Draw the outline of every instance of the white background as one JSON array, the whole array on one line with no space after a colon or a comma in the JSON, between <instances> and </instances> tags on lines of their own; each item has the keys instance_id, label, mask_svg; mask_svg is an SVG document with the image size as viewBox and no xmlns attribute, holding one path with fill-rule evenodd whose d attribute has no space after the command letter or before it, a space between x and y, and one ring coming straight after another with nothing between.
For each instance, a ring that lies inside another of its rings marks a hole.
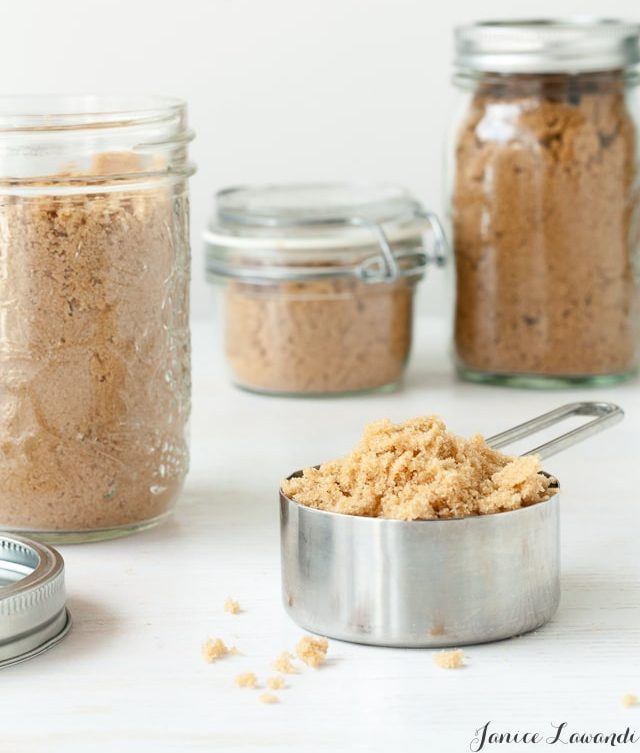
<instances>
[{"instance_id":1,"label":"white background","mask_svg":"<svg viewBox=\"0 0 640 753\"><path fill-rule=\"evenodd\" d=\"M271 400L232 389L220 366L221 347L204 321L194 325L193 465L183 497L171 522L137 537L103 544L63 547L74 630L56 649L34 661L2 671L1 753L174 753L226 751L289 753L462 753L476 728L491 718L500 729L549 729L550 721L565 721L579 731L640 729L640 708L624 709L623 693L640 693L640 590L638 536L640 399L636 381L604 391L530 392L484 387L452 380L443 327L427 318L419 322L405 390L348 401ZM332 178L390 180L406 184L430 207L441 208L441 147L452 99L450 65L453 24L480 16L586 13L640 17L639 0L444 1L414 0L193 0L144 2L133 0L0 0L0 88L7 92L159 92L186 97L198 135L191 152L200 169L192 183L195 313L209 314L199 237L214 191L231 183ZM468 668L450 674L436 668L429 651L374 649L332 641L327 667L294 675L278 706L261 706L254 691L234 689L233 678L240 671L254 670L263 681L274 657L302 634L280 607L276 490L281 477L293 469L345 453L368 420L385 415L397 421L419 413L439 412L454 431L493 433L568 401L613 399L628 411L623 425L549 461L547 469L562 479L562 603L554 620L542 630L510 641L467 648ZM244 654L210 666L202 661L198 647L209 634L237 644ZM438 308L444 276L435 272L419 290L423 308ZM222 603L231 594L247 609L236 618L223 614ZM502 745L493 748L516 753L556 748ZM569 746L585 753L610 747Z\"/></svg>"},{"instance_id":2,"label":"white background","mask_svg":"<svg viewBox=\"0 0 640 753\"><path fill-rule=\"evenodd\" d=\"M0 67L3 93L110 92L143 92L180 96L189 102L191 122L197 133L191 154L199 169L192 182L193 310L198 317L210 313L210 293L204 281L200 233L212 205L213 192L227 185L250 182L334 179L389 181L404 184L432 209L442 209L442 146L453 99L450 71L453 25L479 18L575 14L640 18L640 4L635 0L545 0L522 2L506 0L447 0L183 0L3 0L0 28ZM434 272L420 289L421 307L430 312L442 307L445 276Z\"/></svg>"}]
</instances>

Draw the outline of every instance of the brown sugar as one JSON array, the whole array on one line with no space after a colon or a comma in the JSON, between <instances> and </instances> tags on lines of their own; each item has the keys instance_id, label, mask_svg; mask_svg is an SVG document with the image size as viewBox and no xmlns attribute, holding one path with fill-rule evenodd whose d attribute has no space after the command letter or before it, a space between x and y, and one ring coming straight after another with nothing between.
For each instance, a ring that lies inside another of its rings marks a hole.
<instances>
[{"instance_id":1,"label":"brown sugar","mask_svg":"<svg viewBox=\"0 0 640 753\"><path fill-rule=\"evenodd\" d=\"M202 646L202 652L204 657L207 662L211 663L232 653L232 650L228 648L222 639L218 638L213 639L209 637Z\"/></svg>"},{"instance_id":2,"label":"brown sugar","mask_svg":"<svg viewBox=\"0 0 640 753\"><path fill-rule=\"evenodd\" d=\"M292 664L293 655L287 651L283 651L273 664L273 668L278 672L285 674L293 674L297 673L297 668Z\"/></svg>"},{"instance_id":3,"label":"brown sugar","mask_svg":"<svg viewBox=\"0 0 640 753\"><path fill-rule=\"evenodd\" d=\"M539 459L534 456L512 457L491 449L479 435L467 440L448 432L441 419L429 416L413 419L397 425L385 419L368 425L355 449L344 458L326 463L317 468L306 468L301 475L281 482L283 492L301 504L337 513L408 520L460 517L504 512L544 501L555 493L554 480L540 473Z\"/></svg>"},{"instance_id":4,"label":"brown sugar","mask_svg":"<svg viewBox=\"0 0 640 753\"><path fill-rule=\"evenodd\" d=\"M3 528L48 531L87 531L127 526L159 517L171 507L181 487L188 463L185 427L189 411L188 242L174 234L176 214L186 216L186 197L172 196L169 188L127 189L126 181L119 190L101 193L95 185L91 192L1 196L0 201L0 255L3 260L0 281L0 307L3 313L0 372L4 395L0 421L0 523ZM94 169L108 171L105 154Z\"/></svg>"},{"instance_id":5,"label":"brown sugar","mask_svg":"<svg viewBox=\"0 0 640 753\"><path fill-rule=\"evenodd\" d=\"M224 606L224 611L230 614L237 615L242 611L239 602L236 600L230 598L225 601Z\"/></svg>"},{"instance_id":6,"label":"brown sugar","mask_svg":"<svg viewBox=\"0 0 640 753\"><path fill-rule=\"evenodd\" d=\"M256 675L252 672L246 672L238 675L235 679L235 683L238 687L243 688L249 688L254 689L257 685L257 679Z\"/></svg>"},{"instance_id":7,"label":"brown sugar","mask_svg":"<svg viewBox=\"0 0 640 753\"><path fill-rule=\"evenodd\" d=\"M269 689L274 690L285 689L286 685L284 678L278 675L268 677L266 684Z\"/></svg>"},{"instance_id":8,"label":"brown sugar","mask_svg":"<svg viewBox=\"0 0 640 753\"><path fill-rule=\"evenodd\" d=\"M275 704L279 702L279 698L275 695L271 693L264 693L259 696L259 700L264 704L269 704L267 705Z\"/></svg>"},{"instance_id":9,"label":"brown sugar","mask_svg":"<svg viewBox=\"0 0 640 753\"><path fill-rule=\"evenodd\" d=\"M634 123L625 101L625 85L619 72L600 74L490 77L480 82L457 138L452 215L457 278L455 341L460 366L483 372L567 376L622 374L632 369L637 361L639 337L639 288L634 260L638 250L636 151Z\"/></svg>"},{"instance_id":10,"label":"brown sugar","mask_svg":"<svg viewBox=\"0 0 640 753\"><path fill-rule=\"evenodd\" d=\"M315 638L311 636L305 636L296 644L296 653L299 659L312 668L317 668L325 661L328 648L328 641L323 638Z\"/></svg>"},{"instance_id":11,"label":"brown sugar","mask_svg":"<svg viewBox=\"0 0 640 753\"><path fill-rule=\"evenodd\" d=\"M333 279L325 280L258 285L234 282L227 285L225 292L225 334L226 352L236 383L253 390L280 393L309 394L340 393L368 390L395 383L402 377L411 343L413 283L404 280L375 284L354 280Z\"/></svg>"},{"instance_id":12,"label":"brown sugar","mask_svg":"<svg viewBox=\"0 0 640 753\"><path fill-rule=\"evenodd\" d=\"M436 652L433 656L434 661L440 668L447 669L457 669L465 666L464 659L464 654L462 650L458 649L456 650Z\"/></svg>"}]
</instances>

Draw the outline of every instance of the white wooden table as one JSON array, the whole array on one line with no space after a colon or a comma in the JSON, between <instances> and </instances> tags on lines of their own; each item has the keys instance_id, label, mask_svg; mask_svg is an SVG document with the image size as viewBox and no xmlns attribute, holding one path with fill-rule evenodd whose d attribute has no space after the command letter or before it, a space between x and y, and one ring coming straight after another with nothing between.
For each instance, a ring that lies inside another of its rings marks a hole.
<instances>
[{"instance_id":1,"label":"white wooden table","mask_svg":"<svg viewBox=\"0 0 640 753\"><path fill-rule=\"evenodd\" d=\"M552 723L567 722L566 732L623 731L628 724L640 732L640 707L625 709L620 701L625 693L640 693L640 390L637 382L606 390L535 392L476 386L456 381L451 374L442 325L423 319L417 328L415 348L405 388L396 394L329 400L272 399L243 393L228 386L212 324L194 325L194 410L192 426L192 467L185 492L173 519L158 529L121 541L63 547L74 630L58 647L33 661L1 671L0 752L95 753L118 751L185 753L192 751L386 751L440 753L467 751L476 729L490 720L495 731L538 730L550 736ZM262 682L271 671L270 664L283 649L291 649L303 632L287 618L280 604L277 488L280 477L296 468L343 454L353 445L366 421L385 416L398 420L425 413L439 413L454 431L487 435L573 399L610 399L627 409L626 422L545 464L562 481L563 597L554 621L536 633L491 645L467 647L468 667L447 672L434 665L431 651L371 648L332 641L327 666L293 675L277 706L261 705L259 691L234 688L237 673L253 670ZM208 666L199 649L208 635L238 646L242 654ZM612 750L600 745L543 745L486 745L487 751L564 750ZM245 611L236 617L222 610L227 595L239 599Z\"/></svg>"}]
</instances>

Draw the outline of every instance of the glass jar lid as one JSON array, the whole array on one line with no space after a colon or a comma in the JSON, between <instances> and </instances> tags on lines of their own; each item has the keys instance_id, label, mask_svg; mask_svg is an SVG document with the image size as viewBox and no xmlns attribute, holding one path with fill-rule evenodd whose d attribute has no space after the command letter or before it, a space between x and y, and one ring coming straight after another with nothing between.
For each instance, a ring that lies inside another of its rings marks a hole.
<instances>
[{"instance_id":1,"label":"glass jar lid","mask_svg":"<svg viewBox=\"0 0 640 753\"><path fill-rule=\"evenodd\" d=\"M613 19L598 19L577 17L565 19L541 19L481 22L458 27L455 32L456 55L454 64L458 69L509 74L520 73L569 73L592 72L621 69L636 65L640 60L640 25Z\"/></svg>"},{"instance_id":2,"label":"glass jar lid","mask_svg":"<svg viewBox=\"0 0 640 753\"><path fill-rule=\"evenodd\" d=\"M420 203L405 190L396 186L334 183L295 184L240 187L221 190L216 197L216 212L204 234L207 253L207 273L210 278L239 277L257 282L278 279L299 280L330 276L357 276L370 282L421 274L428 260L424 239L426 233L432 233L435 258L441 263L445 243L443 231L436 217L421 207Z\"/></svg>"}]
</instances>

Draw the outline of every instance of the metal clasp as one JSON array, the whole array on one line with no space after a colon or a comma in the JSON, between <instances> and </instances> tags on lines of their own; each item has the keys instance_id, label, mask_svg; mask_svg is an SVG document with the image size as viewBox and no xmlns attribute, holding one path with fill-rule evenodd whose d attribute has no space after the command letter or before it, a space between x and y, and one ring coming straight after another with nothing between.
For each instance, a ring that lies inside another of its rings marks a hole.
<instances>
[{"instance_id":1,"label":"metal clasp","mask_svg":"<svg viewBox=\"0 0 640 753\"><path fill-rule=\"evenodd\" d=\"M429 222L434 241L434 245L433 256L427 256L427 261L435 263L439 268L446 264L449 246L446 237L443 226L437 216L432 211L421 209L417 209L416 214Z\"/></svg>"},{"instance_id":2,"label":"metal clasp","mask_svg":"<svg viewBox=\"0 0 640 753\"><path fill-rule=\"evenodd\" d=\"M443 227L435 214L421 208L416 208L414 214L428 221L434 241L432 256L425 252L426 244L423 232L423 244L421 248L395 253L392 249L381 224L374 222L363 217L354 217L347 220L348 224L368 228L376 238L381 251L381 257L377 255L366 259L357 267L356 272L364 281L371 282L391 281L403 276L412 276L420 273L428 263L434 263L441 268L446 262L446 254L448 247ZM400 264L399 261L407 262L413 259L414 265ZM379 272L381 259L383 270Z\"/></svg>"}]
</instances>

